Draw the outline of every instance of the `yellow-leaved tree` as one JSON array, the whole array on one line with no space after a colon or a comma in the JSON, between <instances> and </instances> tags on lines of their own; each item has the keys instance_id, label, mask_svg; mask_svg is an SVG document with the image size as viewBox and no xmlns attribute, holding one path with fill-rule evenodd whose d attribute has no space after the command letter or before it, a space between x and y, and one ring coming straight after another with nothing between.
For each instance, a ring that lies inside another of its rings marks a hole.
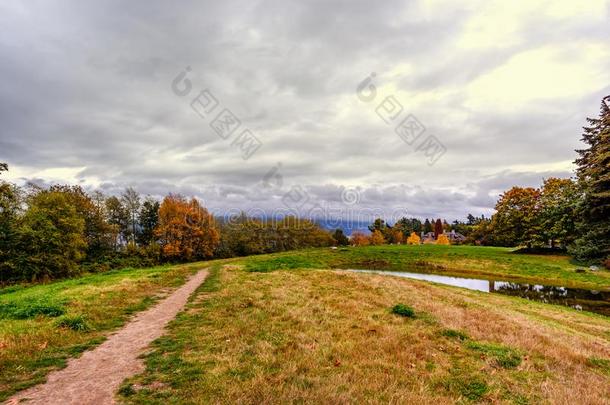
<instances>
[{"instance_id":1,"label":"yellow-leaved tree","mask_svg":"<svg viewBox=\"0 0 610 405\"><path fill-rule=\"evenodd\" d=\"M450 241L446 234L443 233L438 236L436 243L438 245L450 245Z\"/></svg>"},{"instance_id":2,"label":"yellow-leaved tree","mask_svg":"<svg viewBox=\"0 0 610 405\"><path fill-rule=\"evenodd\" d=\"M420 237L414 232L412 232L410 236L407 239L407 244L410 245L419 245L421 241Z\"/></svg>"},{"instance_id":3,"label":"yellow-leaved tree","mask_svg":"<svg viewBox=\"0 0 610 405\"><path fill-rule=\"evenodd\" d=\"M373 231L369 238L371 246L372 245L381 245L385 243L385 239L383 235L379 230L374 230L376 231Z\"/></svg>"}]
</instances>

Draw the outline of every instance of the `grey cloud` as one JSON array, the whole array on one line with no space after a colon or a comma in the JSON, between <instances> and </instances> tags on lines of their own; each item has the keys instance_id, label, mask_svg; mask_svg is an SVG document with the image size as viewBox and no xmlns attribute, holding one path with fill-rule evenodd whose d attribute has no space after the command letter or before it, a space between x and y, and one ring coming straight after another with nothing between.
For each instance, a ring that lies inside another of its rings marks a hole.
<instances>
[{"instance_id":1,"label":"grey cloud","mask_svg":"<svg viewBox=\"0 0 610 405\"><path fill-rule=\"evenodd\" d=\"M159 1L99 2L57 1L0 4L0 74L4 81L0 91L0 160L31 173L18 181L35 178L45 168L84 167L76 179L91 188L99 181L104 192L114 194L130 184L142 193L158 196L173 192L202 197L210 207L274 209L282 206L282 198L292 185L302 186L319 202L337 207L343 187L360 187L361 203L353 208L405 208L414 215L458 218L468 214L490 213L498 191L521 182L539 182L546 172L516 173L511 165L553 164L573 159L584 117L596 114L599 100L609 86L575 99L550 101L531 112L527 106L510 114L491 108L485 114L465 108L461 87L525 49L577 39L600 39L606 35L605 27L585 21L570 21L550 29L542 17L534 16L524 24L528 40L515 48L469 52L456 49L455 42L472 11L456 9L425 18L418 14L419 2L394 0L381 4L368 1L187 1L176 4ZM447 154L434 166L429 168L423 155L405 143L373 113L374 105L359 102L354 93L357 84L373 70L403 91L432 92L454 86L457 92L442 101L423 101L413 107L408 100L400 100L447 146ZM200 89L209 88L225 108L229 108L263 141L263 147L246 162L229 140L220 139L204 120L191 111L189 103ZM183 99L171 93L170 82L188 64L194 91ZM262 186L263 175L280 162L284 186L270 190ZM400 64L412 64L416 71L406 77L384 75ZM455 112L467 116L464 120L449 119Z\"/></svg>"}]
</instances>

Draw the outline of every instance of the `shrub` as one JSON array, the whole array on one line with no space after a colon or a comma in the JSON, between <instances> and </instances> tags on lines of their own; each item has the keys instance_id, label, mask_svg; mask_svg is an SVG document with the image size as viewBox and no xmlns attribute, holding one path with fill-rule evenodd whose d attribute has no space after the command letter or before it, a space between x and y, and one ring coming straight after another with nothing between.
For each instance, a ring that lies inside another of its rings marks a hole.
<instances>
[{"instance_id":1,"label":"shrub","mask_svg":"<svg viewBox=\"0 0 610 405\"><path fill-rule=\"evenodd\" d=\"M90 330L88 325L84 316L80 315L75 315L69 316L67 315L60 318L55 322L57 327L70 329L76 331L84 332Z\"/></svg>"},{"instance_id":2,"label":"shrub","mask_svg":"<svg viewBox=\"0 0 610 405\"><path fill-rule=\"evenodd\" d=\"M392 313L405 317L413 318L415 317L415 313L414 309L410 307L403 304L396 304L392 309Z\"/></svg>"},{"instance_id":3,"label":"shrub","mask_svg":"<svg viewBox=\"0 0 610 405\"><path fill-rule=\"evenodd\" d=\"M407 239L407 244L410 245L419 245L421 241L420 237L414 232L412 232L410 236Z\"/></svg>"},{"instance_id":4,"label":"shrub","mask_svg":"<svg viewBox=\"0 0 610 405\"><path fill-rule=\"evenodd\" d=\"M440 234L437 239L436 244L439 245L449 245L451 244L449 238L444 234Z\"/></svg>"}]
</instances>

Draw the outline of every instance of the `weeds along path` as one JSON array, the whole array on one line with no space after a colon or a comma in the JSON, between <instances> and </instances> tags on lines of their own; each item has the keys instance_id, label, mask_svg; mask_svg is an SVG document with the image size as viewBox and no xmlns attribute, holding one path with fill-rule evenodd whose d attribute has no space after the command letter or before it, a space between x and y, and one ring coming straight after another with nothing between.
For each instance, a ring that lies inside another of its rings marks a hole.
<instances>
[{"instance_id":1,"label":"weeds along path","mask_svg":"<svg viewBox=\"0 0 610 405\"><path fill-rule=\"evenodd\" d=\"M114 395L124 379L144 370L144 363L138 357L153 340L161 336L167 323L173 319L186 303L189 297L200 285L208 275L207 270L201 270L187 281L184 285L153 307L139 314L123 328L108 337L105 342L93 350L86 352L79 358L69 360L67 367L49 374L47 382L21 392L8 400L7 404L16 404L26 399L28 404L43 404L47 405L60 404L115 404Z\"/></svg>"}]
</instances>

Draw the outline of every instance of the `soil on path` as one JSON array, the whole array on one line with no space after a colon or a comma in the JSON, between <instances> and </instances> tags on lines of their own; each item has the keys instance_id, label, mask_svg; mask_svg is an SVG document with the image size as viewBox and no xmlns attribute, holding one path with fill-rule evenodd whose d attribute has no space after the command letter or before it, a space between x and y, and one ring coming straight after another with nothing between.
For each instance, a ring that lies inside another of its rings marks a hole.
<instances>
[{"instance_id":1,"label":"soil on path","mask_svg":"<svg viewBox=\"0 0 610 405\"><path fill-rule=\"evenodd\" d=\"M46 405L61 404L115 404L114 395L123 380L144 370L144 362L137 358L153 340L161 336L167 323L173 319L186 303L189 297L200 285L208 275L207 270L201 270L187 281L184 285L153 307L139 314L123 328L108 337L106 341L93 350L86 352L79 358L69 360L66 368L50 373L46 383L31 388L17 394L9 400L7 404L16 404L23 400L25 404L42 404Z\"/></svg>"}]
</instances>

